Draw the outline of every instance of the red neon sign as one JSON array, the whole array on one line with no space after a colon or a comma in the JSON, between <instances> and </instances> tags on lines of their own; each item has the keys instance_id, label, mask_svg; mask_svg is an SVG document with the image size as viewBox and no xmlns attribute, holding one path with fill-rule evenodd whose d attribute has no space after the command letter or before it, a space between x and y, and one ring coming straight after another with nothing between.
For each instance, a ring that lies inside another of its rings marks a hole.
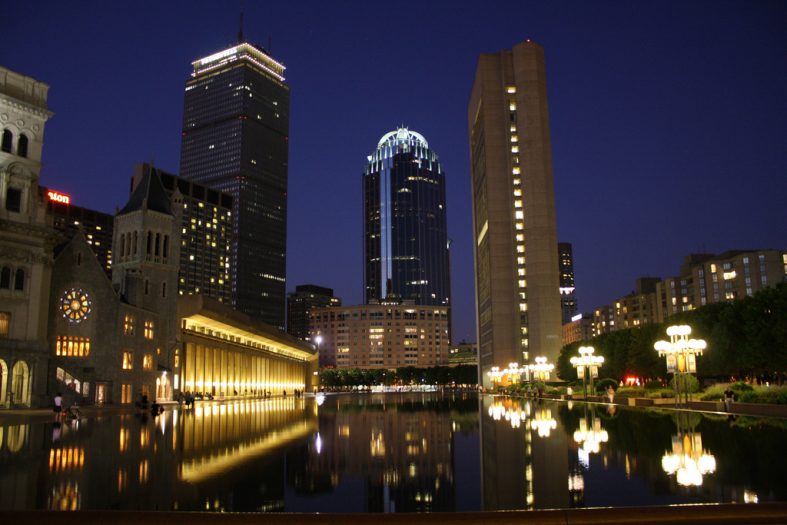
<instances>
[{"instance_id":1,"label":"red neon sign","mask_svg":"<svg viewBox=\"0 0 787 525\"><path fill-rule=\"evenodd\" d=\"M66 204L70 204L70 196L50 189L47 193L49 200L54 202Z\"/></svg>"}]
</instances>

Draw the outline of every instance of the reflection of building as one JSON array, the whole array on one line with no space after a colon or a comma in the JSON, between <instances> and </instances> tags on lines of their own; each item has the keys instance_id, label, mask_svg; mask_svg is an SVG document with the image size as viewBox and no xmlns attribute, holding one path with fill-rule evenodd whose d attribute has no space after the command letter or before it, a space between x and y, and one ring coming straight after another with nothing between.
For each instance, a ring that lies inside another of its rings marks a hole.
<instances>
[{"instance_id":1,"label":"reflection of building","mask_svg":"<svg viewBox=\"0 0 787 525\"><path fill-rule=\"evenodd\" d=\"M363 177L364 197L364 269L365 303L397 298L412 301L416 304L448 306L450 302L449 248L447 235L445 177L437 156L422 135L406 128L400 128L384 135L371 155Z\"/></svg>"},{"instance_id":2,"label":"reflection of building","mask_svg":"<svg viewBox=\"0 0 787 525\"><path fill-rule=\"evenodd\" d=\"M487 373L493 366L503 366L515 362L521 365L528 361L530 355L542 355L555 362L561 346L561 312L558 256L550 139L543 49L528 40L514 46L513 50L480 55L468 109L475 249L474 253L480 366L479 375L484 387L492 386Z\"/></svg>"},{"instance_id":3,"label":"reflection of building","mask_svg":"<svg viewBox=\"0 0 787 525\"><path fill-rule=\"evenodd\" d=\"M567 441L561 421L554 418L550 408L508 398L502 401L486 396L482 400L481 427L481 446L483 505L484 511L561 508L568 507L569 493L566 482L569 470L568 465Z\"/></svg>"},{"instance_id":4,"label":"reflection of building","mask_svg":"<svg viewBox=\"0 0 787 525\"><path fill-rule=\"evenodd\" d=\"M311 390L316 384L317 357L313 347L273 327L260 322L255 322L248 316L200 295L180 297L178 305L182 328L183 360L176 359L173 368L175 374L181 373L182 380L175 379L176 387L186 391L206 392L216 396L259 395L266 391L276 395L304 388Z\"/></svg>"},{"instance_id":5,"label":"reflection of building","mask_svg":"<svg viewBox=\"0 0 787 525\"><path fill-rule=\"evenodd\" d=\"M112 248L114 217L108 214L71 204L71 197L51 189L40 187L42 198L48 202L48 208L53 217L54 228L66 234L69 239L78 231L83 232L87 242L97 257L101 266L111 278Z\"/></svg>"},{"instance_id":6,"label":"reflection of building","mask_svg":"<svg viewBox=\"0 0 787 525\"><path fill-rule=\"evenodd\" d=\"M558 253L560 289L562 320L562 324L569 323L576 313L578 308L576 296L572 244L562 242L558 244Z\"/></svg>"},{"instance_id":7,"label":"reflection of building","mask_svg":"<svg viewBox=\"0 0 787 525\"><path fill-rule=\"evenodd\" d=\"M182 201L181 212L181 242L179 268L178 290L181 295L199 293L215 298L220 301L230 303L231 299L231 235L233 230L232 199L230 195L217 191L157 169L166 193L171 199L177 190ZM135 166L131 182L132 190L137 186L150 166L143 163Z\"/></svg>"},{"instance_id":8,"label":"reflection of building","mask_svg":"<svg viewBox=\"0 0 787 525\"><path fill-rule=\"evenodd\" d=\"M240 42L234 46L193 62L193 72L185 87L180 173L183 178L229 194L233 197L234 230L232 236L233 271L231 275L233 304L240 311L283 329L285 309L286 235L288 162L289 88L284 82L284 67L260 47Z\"/></svg>"},{"instance_id":9,"label":"reflection of building","mask_svg":"<svg viewBox=\"0 0 787 525\"><path fill-rule=\"evenodd\" d=\"M0 406L17 405L28 406L41 404L44 400L47 365L46 333L53 247L60 237L51 227L51 221L46 214L46 205L39 194L38 183L42 154L44 127L52 113L47 109L48 85L0 66L0 130L2 134L0 148Z\"/></svg>"},{"instance_id":10,"label":"reflection of building","mask_svg":"<svg viewBox=\"0 0 787 525\"><path fill-rule=\"evenodd\" d=\"M321 336L320 353L320 366L338 367L393 368L404 366L433 366L447 364L449 343L449 323L447 307L433 306L420 306L406 303L398 304L386 303L313 309L310 316L310 330L312 337Z\"/></svg>"},{"instance_id":11,"label":"reflection of building","mask_svg":"<svg viewBox=\"0 0 787 525\"><path fill-rule=\"evenodd\" d=\"M287 332L295 337L305 341L310 340L309 333L309 317L312 309L322 307L341 306L341 301L338 297L334 297L334 293L332 289L310 284L296 286L295 292L288 294L287 301Z\"/></svg>"},{"instance_id":12,"label":"reflection of building","mask_svg":"<svg viewBox=\"0 0 787 525\"><path fill-rule=\"evenodd\" d=\"M385 396L367 396L364 400L332 397L330 403L335 401L336 406L322 406L319 413L321 448L311 450L298 471L290 475L305 478L301 483L304 489L309 486L304 481L317 480L314 490L331 491L347 479L362 478L366 496L364 512L425 512L454 511L456 507L455 470L456 461L453 455L454 413L477 409L477 401L473 398L467 402L406 397L395 403L387 402ZM363 410L358 410L359 403L363 403ZM328 479L331 485L324 486Z\"/></svg>"}]
</instances>

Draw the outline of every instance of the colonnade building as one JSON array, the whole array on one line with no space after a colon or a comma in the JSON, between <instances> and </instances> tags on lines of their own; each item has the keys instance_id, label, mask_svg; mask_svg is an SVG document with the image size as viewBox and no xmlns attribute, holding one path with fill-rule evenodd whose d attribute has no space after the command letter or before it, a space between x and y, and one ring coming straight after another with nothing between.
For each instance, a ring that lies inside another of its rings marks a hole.
<instances>
[{"instance_id":1,"label":"colonnade building","mask_svg":"<svg viewBox=\"0 0 787 525\"><path fill-rule=\"evenodd\" d=\"M178 364L181 368L183 391L206 393L216 396L260 396L264 394L279 395L305 389L311 390L317 386L317 353L313 346L264 323L254 321L248 316L208 297L202 295L180 296L178 303L178 317L181 323L181 336L183 351L183 362Z\"/></svg>"}]
</instances>

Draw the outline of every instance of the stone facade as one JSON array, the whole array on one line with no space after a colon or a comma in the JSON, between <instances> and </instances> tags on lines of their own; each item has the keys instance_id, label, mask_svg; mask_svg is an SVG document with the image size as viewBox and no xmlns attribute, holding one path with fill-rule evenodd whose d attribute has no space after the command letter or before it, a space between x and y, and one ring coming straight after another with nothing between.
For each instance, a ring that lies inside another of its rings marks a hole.
<instances>
[{"instance_id":1,"label":"stone facade","mask_svg":"<svg viewBox=\"0 0 787 525\"><path fill-rule=\"evenodd\" d=\"M39 196L38 186L45 124L52 114L47 108L48 85L0 66L0 128L2 141L0 149L0 407L17 406L34 406L42 403L45 390L47 363L46 331L53 248L60 238L51 226L51 218L46 215L46 206Z\"/></svg>"}]
</instances>

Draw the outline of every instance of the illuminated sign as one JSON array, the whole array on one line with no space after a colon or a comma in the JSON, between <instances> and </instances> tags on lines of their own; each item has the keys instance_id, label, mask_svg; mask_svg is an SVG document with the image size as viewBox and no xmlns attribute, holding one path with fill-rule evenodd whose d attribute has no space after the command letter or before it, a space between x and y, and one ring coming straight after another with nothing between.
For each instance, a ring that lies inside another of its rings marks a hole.
<instances>
[{"instance_id":1,"label":"illuminated sign","mask_svg":"<svg viewBox=\"0 0 787 525\"><path fill-rule=\"evenodd\" d=\"M578 321L582 319L582 314L578 314L574 316L571 319L572 322Z\"/></svg>"},{"instance_id":2,"label":"illuminated sign","mask_svg":"<svg viewBox=\"0 0 787 525\"><path fill-rule=\"evenodd\" d=\"M48 190L47 194L50 201L65 204L70 204L70 196L53 190Z\"/></svg>"}]
</instances>

